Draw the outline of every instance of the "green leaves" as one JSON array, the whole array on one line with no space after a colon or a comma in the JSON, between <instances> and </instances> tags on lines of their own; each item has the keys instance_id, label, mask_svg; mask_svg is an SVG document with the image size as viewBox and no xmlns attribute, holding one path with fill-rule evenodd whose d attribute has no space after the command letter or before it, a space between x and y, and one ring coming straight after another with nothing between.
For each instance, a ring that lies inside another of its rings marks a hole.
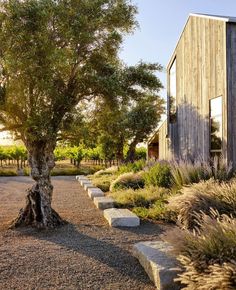
<instances>
[{"instance_id":1,"label":"green leaves","mask_svg":"<svg viewBox=\"0 0 236 290\"><path fill-rule=\"evenodd\" d=\"M124 89L119 86L120 76L117 70L119 61L117 56L117 52L122 41L123 33L131 32L136 24L135 20L136 8L126 0L66 0L55 1L51 0L9 0L1 3L0 18L0 40L1 44L0 53L0 61L4 75L0 72L1 87L6 89L5 98L1 97L0 110L0 119L7 123L16 124L23 139L40 140L42 136L46 139L52 139L52 131L57 133L65 115L73 110L79 101L87 97L103 97L115 101L116 96L124 94ZM14 115L16 107L11 104L17 104L17 119Z\"/></svg>"}]
</instances>

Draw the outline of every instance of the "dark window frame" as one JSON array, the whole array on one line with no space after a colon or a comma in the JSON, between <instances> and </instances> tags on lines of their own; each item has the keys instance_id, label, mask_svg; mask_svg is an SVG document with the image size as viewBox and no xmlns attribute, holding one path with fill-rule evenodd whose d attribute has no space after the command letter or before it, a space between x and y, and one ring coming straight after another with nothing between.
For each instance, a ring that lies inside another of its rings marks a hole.
<instances>
[{"instance_id":1,"label":"dark window frame","mask_svg":"<svg viewBox=\"0 0 236 290\"><path fill-rule=\"evenodd\" d=\"M177 121L177 60L176 56L175 56L168 71L169 86L168 91L168 115L169 123L176 123ZM173 67L174 65L175 67L175 96L172 96L172 76L171 71Z\"/></svg>"}]
</instances>

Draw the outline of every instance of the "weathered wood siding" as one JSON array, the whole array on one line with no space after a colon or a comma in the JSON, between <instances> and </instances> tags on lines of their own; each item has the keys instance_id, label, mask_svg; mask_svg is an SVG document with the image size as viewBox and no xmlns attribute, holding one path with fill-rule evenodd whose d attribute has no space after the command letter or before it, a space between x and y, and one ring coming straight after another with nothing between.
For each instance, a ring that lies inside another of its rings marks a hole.
<instances>
[{"instance_id":1,"label":"weathered wood siding","mask_svg":"<svg viewBox=\"0 0 236 290\"><path fill-rule=\"evenodd\" d=\"M161 160L165 159L166 160L172 159L171 158L170 150L169 141L167 137L168 130L167 129L167 119L161 126L158 131L159 137L159 159Z\"/></svg>"},{"instance_id":2,"label":"weathered wood siding","mask_svg":"<svg viewBox=\"0 0 236 290\"><path fill-rule=\"evenodd\" d=\"M234 168L236 168L236 23L227 23L227 70L228 92L228 102L227 106L228 112L228 158L233 164Z\"/></svg>"},{"instance_id":3,"label":"weathered wood siding","mask_svg":"<svg viewBox=\"0 0 236 290\"><path fill-rule=\"evenodd\" d=\"M208 161L210 149L209 146L210 140L209 129L209 100L222 95L223 107L223 154L227 158L227 105L226 58L226 23L222 21L199 17L190 16L170 62L167 70L169 70L174 59L176 56L177 94L177 123L169 125L169 130L170 148L172 157L196 159L201 158ZM236 49L236 41L234 45ZM235 131L236 129L236 121L235 123Z\"/></svg>"}]
</instances>

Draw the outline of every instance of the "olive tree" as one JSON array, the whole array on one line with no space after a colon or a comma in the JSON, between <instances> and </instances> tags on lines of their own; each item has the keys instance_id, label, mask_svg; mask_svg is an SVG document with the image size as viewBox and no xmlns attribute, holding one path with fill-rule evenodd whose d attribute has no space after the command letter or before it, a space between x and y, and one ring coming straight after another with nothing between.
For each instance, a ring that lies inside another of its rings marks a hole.
<instances>
[{"instance_id":1,"label":"olive tree","mask_svg":"<svg viewBox=\"0 0 236 290\"><path fill-rule=\"evenodd\" d=\"M62 219L51 207L53 187L50 178L50 173L55 164L53 152L55 148L58 133L63 119L84 99L90 99L94 96L106 98L109 102L114 101L119 88L119 95L125 94L125 89L119 87L119 76L114 72L118 62L117 52L122 41L123 34L132 31L136 24L135 20L136 8L127 0L4 0L0 5L0 123L4 124L6 129L15 131L23 141L28 151L28 158L32 177L36 183L27 192L26 206L22 209L14 222L14 226L31 225L41 228L53 228L63 223Z\"/></svg>"}]
</instances>

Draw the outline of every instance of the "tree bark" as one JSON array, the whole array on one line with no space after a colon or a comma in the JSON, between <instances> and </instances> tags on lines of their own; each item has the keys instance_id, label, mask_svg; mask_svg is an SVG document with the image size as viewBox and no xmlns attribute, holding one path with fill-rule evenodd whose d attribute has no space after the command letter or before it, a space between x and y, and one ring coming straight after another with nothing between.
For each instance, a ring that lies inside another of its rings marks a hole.
<instances>
[{"instance_id":1,"label":"tree bark","mask_svg":"<svg viewBox=\"0 0 236 290\"><path fill-rule=\"evenodd\" d=\"M128 152L127 153L126 162L131 162L133 163L135 159L135 150L138 143L135 139L134 141L131 142L129 146Z\"/></svg>"},{"instance_id":2,"label":"tree bark","mask_svg":"<svg viewBox=\"0 0 236 290\"><path fill-rule=\"evenodd\" d=\"M117 148L117 152L116 157L117 158L119 163L122 164L124 161L124 155L123 150L124 146L123 142L119 144Z\"/></svg>"},{"instance_id":3,"label":"tree bark","mask_svg":"<svg viewBox=\"0 0 236 290\"><path fill-rule=\"evenodd\" d=\"M55 165L53 152L55 147L55 143L44 143L40 142L42 143L27 144L28 154L28 159L29 165L31 169L31 175L35 182L32 188L28 189L26 199L26 205L20 212L17 218L13 222L11 227L27 226L31 226L44 229L54 228L64 223L58 214L51 207L53 188L51 181L50 173Z\"/></svg>"}]
</instances>

